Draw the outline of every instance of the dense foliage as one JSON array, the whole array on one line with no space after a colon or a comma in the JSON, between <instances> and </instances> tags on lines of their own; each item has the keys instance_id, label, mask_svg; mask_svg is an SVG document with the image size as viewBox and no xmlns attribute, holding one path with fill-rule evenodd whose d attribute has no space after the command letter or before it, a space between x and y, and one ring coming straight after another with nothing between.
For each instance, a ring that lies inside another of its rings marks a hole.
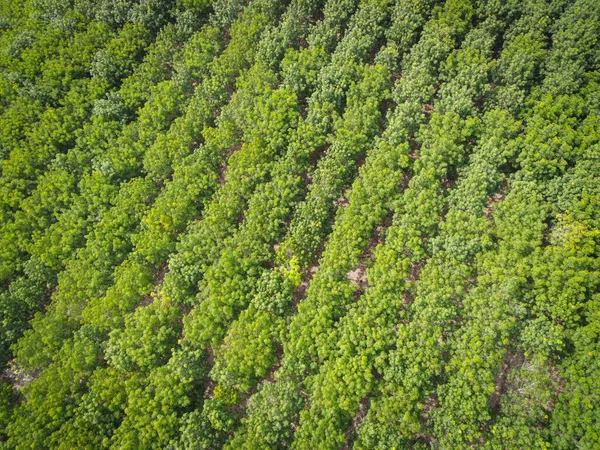
<instances>
[{"instance_id":1,"label":"dense foliage","mask_svg":"<svg viewBox=\"0 0 600 450\"><path fill-rule=\"evenodd\" d=\"M594 0L11 0L0 3L0 448L248 449L553 448L600 449L600 2Z\"/></svg>"}]
</instances>

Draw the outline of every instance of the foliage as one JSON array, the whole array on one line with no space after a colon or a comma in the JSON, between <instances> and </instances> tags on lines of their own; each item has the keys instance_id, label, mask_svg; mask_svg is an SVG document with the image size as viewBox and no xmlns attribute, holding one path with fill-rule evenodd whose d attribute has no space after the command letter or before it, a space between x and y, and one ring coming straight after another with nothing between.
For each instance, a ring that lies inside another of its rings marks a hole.
<instances>
[{"instance_id":1,"label":"foliage","mask_svg":"<svg viewBox=\"0 0 600 450\"><path fill-rule=\"evenodd\" d=\"M593 0L70 0L11 0L0 3L0 448L251 449L600 448L600 349L600 3Z\"/></svg>"}]
</instances>

